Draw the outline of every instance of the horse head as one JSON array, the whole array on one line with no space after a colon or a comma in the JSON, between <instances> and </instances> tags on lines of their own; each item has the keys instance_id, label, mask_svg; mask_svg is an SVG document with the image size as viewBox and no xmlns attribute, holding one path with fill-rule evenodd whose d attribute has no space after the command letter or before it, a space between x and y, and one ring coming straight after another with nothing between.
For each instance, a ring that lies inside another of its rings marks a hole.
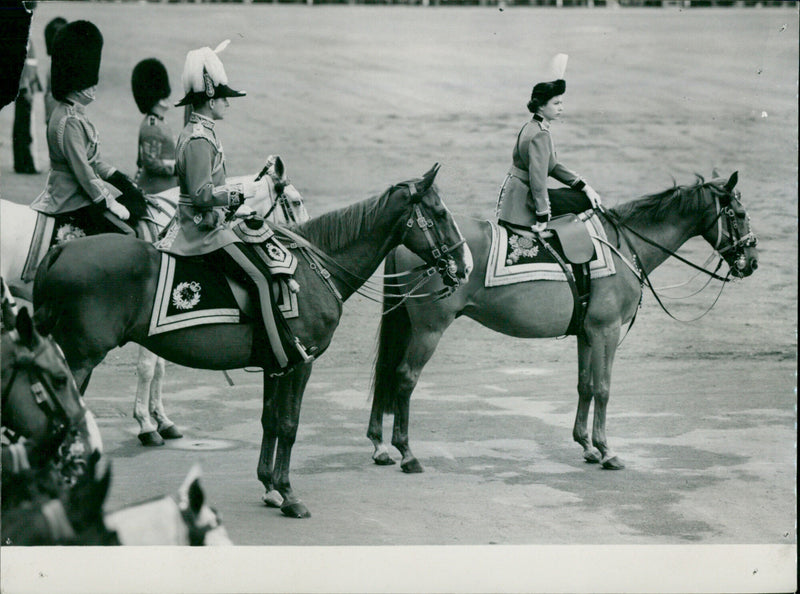
<instances>
[{"instance_id":1,"label":"horse head","mask_svg":"<svg viewBox=\"0 0 800 594\"><path fill-rule=\"evenodd\" d=\"M43 337L35 330L27 309L21 308L17 316L14 328L2 334L2 427L33 441L44 450L52 451L52 460L67 480L72 481L83 472L89 453L102 451L102 441L93 416L85 405L60 348L50 337Z\"/></svg>"},{"instance_id":2,"label":"horse head","mask_svg":"<svg viewBox=\"0 0 800 594\"><path fill-rule=\"evenodd\" d=\"M403 240L404 245L419 256L430 266L435 266L447 287L456 287L468 281L473 265L472 254L452 215L440 197L434 183L439 167L438 162L419 179L401 185L407 187L412 210L406 222L406 228Z\"/></svg>"},{"instance_id":3,"label":"horse head","mask_svg":"<svg viewBox=\"0 0 800 594\"><path fill-rule=\"evenodd\" d=\"M305 207L303 197L287 177L285 165L281 157L276 155L269 155L265 165L253 181L258 182L266 176L272 181L272 193L267 189L265 193L260 195L257 190L254 197L247 204L261 216L265 218L272 214L276 222L288 224L299 224L307 221L310 217Z\"/></svg>"},{"instance_id":4,"label":"horse head","mask_svg":"<svg viewBox=\"0 0 800 594\"><path fill-rule=\"evenodd\" d=\"M705 229L703 236L729 265L732 275L739 278L750 276L758 267L757 238L751 229L750 218L741 201L741 194L735 187L738 180L738 172L734 172L728 179L718 178L708 182L707 186L712 190L714 211L706 217L703 223Z\"/></svg>"}]
</instances>

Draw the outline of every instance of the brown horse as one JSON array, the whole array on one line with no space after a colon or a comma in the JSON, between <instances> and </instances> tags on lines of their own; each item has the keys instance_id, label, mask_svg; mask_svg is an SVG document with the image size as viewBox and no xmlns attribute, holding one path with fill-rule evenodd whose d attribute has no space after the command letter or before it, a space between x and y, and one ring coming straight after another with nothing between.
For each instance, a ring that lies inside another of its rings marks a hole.
<instances>
[{"instance_id":1,"label":"brown horse","mask_svg":"<svg viewBox=\"0 0 800 594\"><path fill-rule=\"evenodd\" d=\"M289 460L296 434L302 396L312 365L306 362L282 378L269 377L271 372L278 372L268 347L253 354L254 341L262 341L253 324L221 324L188 328L148 337L148 327L159 270L160 253L148 243L114 234L76 239L48 253L37 274L34 290L35 321L43 331L51 332L63 349L76 379L84 390L92 371L110 350L129 341L137 342L155 353L181 365L209 369L231 369L254 365L264 369L264 411L262 415L263 439L257 475L269 492L274 484L283 499L281 510L289 516L304 517L310 513L293 493L289 481ZM299 256L295 277L302 288L298 296L299 318L287 320L292 332L315 357L321 355L329 345L342 313L342 302L352 295L375 271L391 249L403 244L431 267L437 267L445 283L454 287L468 279L472 257L456 224L433 185L438 165L421 178L395 185L381 195L326 214L295 227L297 243L308 244L310 257Z\"/></svg>"},{"instance_id":2,"label":"brown horse","mask_svg":"<svg viewBox=\"0 0 800 594\"><path fill-rule=\"evenodd\" d=\"M631 323L641 299L643 283L649 282L647 275L671 255L690 238L701 234L730 266L730 273L739 278L751 275L758 265L755 236L750 232L749 219L734 188L738 178L735 172L728 180L718 179L690 186L674 188L621 205L601 217L613 253L616 275L592 280L589 304L583 330L577 337L579 373L578 388L579 400L572 438L583 447L586 462L601 462L604 468L619 469L625 466L608 446L606 434L606 411L610 394L611 369L622 326ZM374 444L373 460L379 465L393 464L382 436L383 413L394 413L392 443L402 454L401 467L405 472L422 472L422 467L409 448L408 425L411 393L445 330L457 316L465 315L495 331L519 338L544 338L565 335L573 314L573 297L566 282L535 281L488 288L483 287L491 238L489 222L456 217L475 258L475 269L469 282L458 289L450 298L431 304L414 303L413 299L401 300L390 286L384 288L384 314L381 323L373 389L374 397L367 436ZM418 259L401 247L387 256L386 274L416 265ZM587 423L592 400L594 404L593 434L590 442Z\"/></svg>"}]
</instances>

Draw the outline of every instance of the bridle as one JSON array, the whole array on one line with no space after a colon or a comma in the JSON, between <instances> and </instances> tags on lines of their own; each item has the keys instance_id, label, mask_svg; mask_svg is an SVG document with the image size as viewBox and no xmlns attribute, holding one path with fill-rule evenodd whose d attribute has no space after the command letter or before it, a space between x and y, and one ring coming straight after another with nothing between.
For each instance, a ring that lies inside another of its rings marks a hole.
<instances>
[{"instance_id":1,"label":"bridle","mask_svg":"<svg viewBox=\"0 0 800 594\"><path fill-rule=\"evenodd\" d=\"M432 264L443 280L450 279L445 283L452 293L459 284L456 276L457 270L457 265L452 255L453 251L463 245L466 241L461 232L457 229L459 239L449 246L442 237L440 231L431 219L426 218L418 202L414 202L412 213L406 223L406 229L402 239L412 229L415 223L420 229L427 242ZM417 194L413 183L408 181L407 185L410 197L413 201ZM429 191L436 192L433 188Z\"/></svg>"},{"instance_id":2,"label":"bridle","mask_svg":"<svg viewBox=\"0 0 800 594\"><path fill-rule=\"evenodd\" d=\"M350 285L346 280L341 280L355 292L377 303L383 303L383 290L385 286L396 288L403 294L398 295L399 302L383 312L384 316L410 298L430 298L434 301L447 297L458 288L457 265L452 255L457 248L466 243L466 240L458 229L458 240L451 244L447 243L433 221L426 217L416 198L418 193L414 182L406 182L388 189L389 193L400 187L406 187L413 205L410 214L404 222L400 244L415 226L420 227L427 244L429 257L424 259L425 263L410 270L391 274L377 275L384 279L408 279L387 282L377 288L371 279L364 278L354 273L292 230L285 228L280 228L280 233L285 235L290 242L289 247L293 248L297 247L305 249L311 257L310 267L316 271L341 303L341 297L331 281L331 274L325 267L338 270L348 277L359 281L357 286ZM430 293L414 293L427 282L437 273L444 279L449 278L452 284L445 283L446 287ZM432 187L428 191L436 191Z\"/></svg>"},{"instance_id":3,"label":"bridle","mask_svg":"<svg viewBox=\"0 0 800 594\"><path fill-rule=\"evenodd\" d=\"M17 331L13 330L6 333L18 349L25 349L22 353L17 352L11 366L11 372L7 379L3 377L2 390L2 406L5 408L13 386L22 373L28 377L30 393L37 405L49 420L49 432L54 435L61 433L82 419L85 414L85 410L81 405L81 412L80 416L71 417L66 406L59 397L59 390L54 386L50 375L44 371L45 366L37 363L49 348L55 348L66 369L66 362L58 346L47 339L40 339L40 343L34 351L17 343L18 336ZM75 382L70 374L66 374L66 382Z\"/></svg>"},{"instance_id":4,"label":"bridle","mask_svg":"<svg viewBox=\"0 0 800 594\"><path fill-rule=\"evenodd\" d=\"M751 230L743 235L737 222L737 216L732 206L721 207L718 194L714 195L717 215L704 232L703 236L712 226L717 225L717 239L713 247L716 252L722 257L729 252L733 252L732 262L740 270L746 268L745 249L757 247L758 239ZM731 195L731 203L735 202L741 206L741 193L736 189ZM730 243L727 247L720 249L723 237L727 237ZM723 219L726 221L723 229Z\"/></svg>"}]
</instances>

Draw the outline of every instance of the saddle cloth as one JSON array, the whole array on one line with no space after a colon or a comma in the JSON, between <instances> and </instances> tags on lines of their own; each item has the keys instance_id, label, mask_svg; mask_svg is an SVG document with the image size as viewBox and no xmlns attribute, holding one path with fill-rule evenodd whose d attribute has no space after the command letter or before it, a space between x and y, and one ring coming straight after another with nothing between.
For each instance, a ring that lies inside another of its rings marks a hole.
<instances>
[{"instance_id":1,"label":"saddle cloth","mask_svg":"<svg viewBox=\"0 0 800 594\"><path fill-rule=\"evenodd\" d=\"M38 211L31 241L21 277L25 283L33 281L38 265L52 246L61 244L67 241L88 235L87 231L79 226L69 215L70 213L55 216L43 213ZM157 238L158 230L154 223L148 219L144 219L138 223L136 231L139 238L152 242ZM120 224L113 216L107 219L115 225Z\"/></svg>"},{"instance_id":2,"label":"saddle cloth","mask_svg":"<svg viewBox=\"0 0 800 594\"><path fill-rule=\"evenodd\" d=\"M561 266L538 243L527 237L508 232L507 228L490 221L492 236L484 283L487 288L537 280L568 281ZM605 231L599 218L595 213L588 211L578 215L594 245L595 257L589 262L590 278L595 279L610 276L616 272L609 247L596 238L606 239ZM557 239L552 238L547 240L563 256L563 251Z\"/></svg>"},{"instance_id":3,"label":"saddle cloth","mask_svg":"<svg viewBox=\"0 0 800 594\"><path fill-rule=\"evenodd\" d=\"M205 264L192 259L180 258L162 252L158 282L155 294L148 335L153 335L205 324L240 324L242 314L253 318L261 316L259 303L252 301L248 291L236 281L222 275ZM297 295L291 291L283 277L275 277L271 284L280 311L286 319L299 317Z\"/></svg>"}]
</instances>

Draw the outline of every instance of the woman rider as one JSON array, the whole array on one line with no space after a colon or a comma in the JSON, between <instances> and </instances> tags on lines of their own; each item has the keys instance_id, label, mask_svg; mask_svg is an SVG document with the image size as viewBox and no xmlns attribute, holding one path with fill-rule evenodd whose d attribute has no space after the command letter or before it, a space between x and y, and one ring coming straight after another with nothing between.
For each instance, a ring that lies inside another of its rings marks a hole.
<instances>
[{"instance_id":1,"label":"woman rider","mask_svg":"<svg viewBox=\"0 0 800 594\"><path fill-rule=\"evenodd\" d=\"M600 195L579 176L558 161L550 130L550 123L559 118L563 108L562 100L566 85L563 75L568 57L564 54L558 54L553 61L554 81L536 83L527 106L534 117L520 129L512 154L512 164L501 189L496 209L499 221L513 227L531 229L536 232L542 232L550 218L569 213L579 213L601 205ZM547 189L548 175L570 187L559 189Z\"/></svg>"},{"instance_id":2,"label":"woman rider","mask_svg":"<svg viewBox=\"0 0 800 594\"><path fill-rule=\"evenodd\" d=\"M63 26L53 39L51 70L52 95L57 102L47 124L47 138L51 167L45 189L30 205L34 210L57 217L56 237L63 240L71 236L91 235L106 232L120 232L135 235L135 224L146 212L144 196L127 176L100 158L98 132L87 116L86 107L95 99L103 41L102 35L95 25L88 21L74 21ZM123 193L116 200L106 181Z\"/></svg>"}]
</instances>

